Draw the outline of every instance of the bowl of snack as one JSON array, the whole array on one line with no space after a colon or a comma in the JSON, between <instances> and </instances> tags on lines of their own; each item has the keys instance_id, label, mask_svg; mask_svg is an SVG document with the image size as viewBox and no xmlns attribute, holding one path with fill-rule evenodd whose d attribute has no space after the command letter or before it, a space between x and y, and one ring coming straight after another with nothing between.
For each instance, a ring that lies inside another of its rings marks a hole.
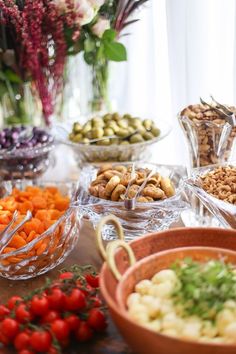
<instances>
[{"instance_id":1,"label":"bowl of snack","mask_svg":"<svg viewBox=\"0 0 236 354\"><path fill-rule=\"evenodd\" d=\"M153 164L143 162L129 163L110 163L104 164L99 167L91 166L87 166L82 169L80 176L80 185L77 198L81 213L91 221L94 228L101 217L111 213L119 218L126 234L126 239L132 239L145 233L168 228L173 222L178 220L180 213L188 208L188 204L182 199L182 190L180 184L181 179L186 173L185 168L178 166L172 166ZM104 235L105 239L110 239L114 238L114 230L110 224L105 229Z\"/></svg>"},{"instance_id":2,"label":"bowl of snack","mask_svg":"<svg viewBox=\"0 0 236 354\"><path fill-rule=\"evenodd\" d=\"M154 121L150 119L143 119L126 114L122 115L117 113L107 114L90 118L83 125L76 121L72 127L56 127L55 134L59 141L69 146L73 149L76 159L80 162L93 162L116 161L128 161L141 160L149 154L149 147L156 143L168 135L170 131L170 127L167 123L159 122L157 126Z\"/></svg>"},{"instance_id":3,"label":"bowl of snack","mask_svg":"<svg viewBox=\"0 0 236 354\"><path fill-rule=\"evenodd\" d=\"M223 226L227 228L232 228L236 229L236 166L233 162L229 164L214 165L203 168L194 169L191 176L184 180L185 186L190 193L196 196L200 201L210 212L214 217L218 219Z\"/></svg>"},{"instance_id":4,"label":"bowl of snack","mask_svg":"<svg viewBox=\"0 0 236 354\"><path fill-rule=\"evenodd\" d=\"M108 243L107 252L100 251L106 258L106 262L103 266L100 275L100 284L101 290L115 324L126 341L134 352L141 354L149 353L172 354L184 354L195 353L234 354L236 345L232 329L236 323L235 278L236 258L236 246L235 231L231 230L195 228L182 228L163 231L145 236L128 243L137 262L129 268L130 262L124 242L119 240L114 246ZM112 259L117 266L118 273L124 274L117 280L110 268ZM212 290L216 294L208 296ZM124 248L117 250L118 246ZM138 293L130 296L134 292Z\"/></svg>"},{"instance_id":5,"label":"bowl of snack","mask_svg":"<svg viewBox=\"0 0 236 354\"><path fill-rule=\"evenodd\" d=\"M75 195L76 186L70 182L57 183L53 182L38 181L33 183L29 180L19 180L21 181L7 182L3 182L0 187L0 231L1 235L0 246L0 276L10 279L28 279L43 274L62 262L72 250L78 239L80 230L80 220L78 214L78 209L73 206Z\"/></svg>"},{"instance_id":6,"label":"bowl of snack","mask_svg":"<svg viewBox=\"0 0 236 354\"><path fill-rule=\"evenodd\" d=\"M228 162L233 153L235 144L236 128L236 122L235 117L236 111L236 107L219 103L212 97L211 104L201 99L199 104L193 104L186 107L179 113L178 118L181 126L185 135L188 146L190 159L190 165L195 168L202 167L209 165Z\"/></svg>"},{"instance_id":7,"label":"bowl of snack","mask_svg":"<svg viewBox=\"0 0 236 354\"><path fill-rule=\"evenodd\" d=\"M10 128L5 128L0 131L0 175L1 179L6 180L27 178L32 179L40 176L47 170L50 160L50 155L54 147L54 140L51 134L49 134L46 130L36 127L17 126Z\"/></svg>"}]
</instances>

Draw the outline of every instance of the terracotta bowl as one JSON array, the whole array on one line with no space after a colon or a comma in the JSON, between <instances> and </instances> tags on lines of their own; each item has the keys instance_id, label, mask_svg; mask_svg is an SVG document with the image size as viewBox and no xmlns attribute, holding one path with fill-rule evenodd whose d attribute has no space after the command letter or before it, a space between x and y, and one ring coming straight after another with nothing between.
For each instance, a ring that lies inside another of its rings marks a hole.
<instances>
[{"instance_id":1,"label":"terracotta bowl","mask_svg":"<svg viewBox=\"0 0 236 354\"><path fill-rule=\"evenodd\" d=\"M125 312L125 310L121 310L116 299L117 289L117 282L105 262L101 271L100 281L101 291L108 306L112 317L121 334L136 354L191 354L197 354L201 351L201 354L236 354L236 346L232 345L221 345L200 343L180 340L155 333L133 322ZM163 251L175 248L190 247L199 247L197 246L220 248L236 251L236 230L193 228L181 228L168 230L154 234L150 234L133 241L130 244L135 254L137 261L143 258L157 253ZM128 267L128 257L124 250L119 250L116 255L116 261L119 270L122 274Z\"/></svg>"}]
</instances>

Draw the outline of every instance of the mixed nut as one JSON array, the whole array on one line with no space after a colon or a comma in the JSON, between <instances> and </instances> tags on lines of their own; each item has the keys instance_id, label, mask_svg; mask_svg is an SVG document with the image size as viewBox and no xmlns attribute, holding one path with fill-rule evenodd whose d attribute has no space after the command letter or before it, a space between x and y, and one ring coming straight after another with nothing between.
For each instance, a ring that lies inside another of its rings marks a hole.
<instances>
[{"instance_id":1,"label":"mixed nut","mask_svg":"<svg viewBox=\"0 0 236 354\"><path fill-rule=\"evenodd\" d=\"M208 193L217 198L224 201L232 204L236 204L236 167L230 166L222 166L213 170L202 176L201 176L200 180L202 188Z\"/></svg>"},{"instance_id":2,"label":"mixed nut","mask_svg":"<svg viewBox=\"0 0 236 354\"><path fill-rule=\"evenodd\" d=\"M232 150L233 141L236 135L236 129L233 125L227 124L227 116L221 112L220 107L225 107L233 113L236 114L236 107L232 107L223 105L218 106L214 101L211 105L201 103L201 104L190 105L180 112L180 121L188 140L188 142L191 146L191 161L193 167L200 167L218 163L226 162L228 159Z\"/></svg>"},{"instance_id":3,"label":"mixed nut","mask_svg":"<svg viewBox=\"0 0 236 354\"><path fill-rule=\"evenodd\" d=\"M124 201L125 196L130 199L131 199L137 196L137 201L143 203L148 202L152 202L165 199L175 195L175 189L170 179L162 176L157 172L151 175L148 179L147 178L152 170L145 168L136 167L135 176L132 176L132 166L105 164L98 170L96 178L89 186L89 193L96 197L117 202L120 201ZM139 192L141 186L146 179L147 182L143 189Z\"/></svg>"},{"instance_id":4,"label":"mixed nut","mask_svg":"<svg viewBox=\"0 0 236 354\"><path fill-rule=\"evenodd\" d=\"M74 123L72 131L69 135L70 140L75 143L87 144L106 145L116 144L117 145L126 145L145 142L146 141L154 139L160 135L160 131L152 120L148 119L142 120L139 118L133 117L129 114L121 115L117 113L112 114L108 113L102 116L96 116L89 120L83 125L78 122Z\"/></svg>"}]
</instances>

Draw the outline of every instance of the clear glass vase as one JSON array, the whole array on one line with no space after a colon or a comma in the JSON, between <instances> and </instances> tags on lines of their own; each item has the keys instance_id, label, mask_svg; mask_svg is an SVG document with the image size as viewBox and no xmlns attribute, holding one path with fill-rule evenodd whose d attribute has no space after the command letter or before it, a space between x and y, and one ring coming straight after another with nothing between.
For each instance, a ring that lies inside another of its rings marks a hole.
<instances>
[{"instance_id":1,"label":"clear glass vase","mask_svg":"<svg viewBox=\"0 0 236 354\"><path fill-rule=\"evenodd\" d=\"M189 152L190 168L190 175L193 168L198 168L216 164L223 164L229 161L233 153L235 142L236 128L232 126L226 121L218 123L209 120L202 120L194 121L186 116L179 115L179 121L185 135ZM219 226L219 223L212 216L212 215L197 198L190 193L188 196L191 201L192 208L192 212L183 216L184 222L187 226Z\"/></svg>"},{"instance_id":2,"label":"clear glass vase","mask_svg":"<svg viewBox=\"0 0 236 354\"><path fill-rule=\"evenodd\" d=\"M0 100L1 114L1 125L4 126L21 124L40 125L42 116L42 109L40 101L37 95L36 90L31 82L27 82L27 83L11 85L6 83L6 90L2 95Z\"/></svg>"}]
</instances>

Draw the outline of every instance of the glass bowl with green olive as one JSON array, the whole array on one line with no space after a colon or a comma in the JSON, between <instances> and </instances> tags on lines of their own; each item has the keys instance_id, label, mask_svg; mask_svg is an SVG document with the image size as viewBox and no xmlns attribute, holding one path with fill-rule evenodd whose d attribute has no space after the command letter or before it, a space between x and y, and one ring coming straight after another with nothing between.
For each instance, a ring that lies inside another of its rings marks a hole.
<instances>
[{"instance_id":1,"label":"glass bowl with green olive","mask_svg":"<svg viewBox=\"0 0 236 354\"><path fill-rule=\"evenodd\" d=\"M116 161L132 161L147 158L149 147L162 139L170 132L170 127L167 123L159 122L157 126L154 121L150 119L143 119L134 117L129 114L108 113L103 115L96 115L87 120L83 125L78 122L75 122L63 132L63 129L60 129L60 141L72 147L78 162L93 162Z\"/></svg>"}]
</instances>

